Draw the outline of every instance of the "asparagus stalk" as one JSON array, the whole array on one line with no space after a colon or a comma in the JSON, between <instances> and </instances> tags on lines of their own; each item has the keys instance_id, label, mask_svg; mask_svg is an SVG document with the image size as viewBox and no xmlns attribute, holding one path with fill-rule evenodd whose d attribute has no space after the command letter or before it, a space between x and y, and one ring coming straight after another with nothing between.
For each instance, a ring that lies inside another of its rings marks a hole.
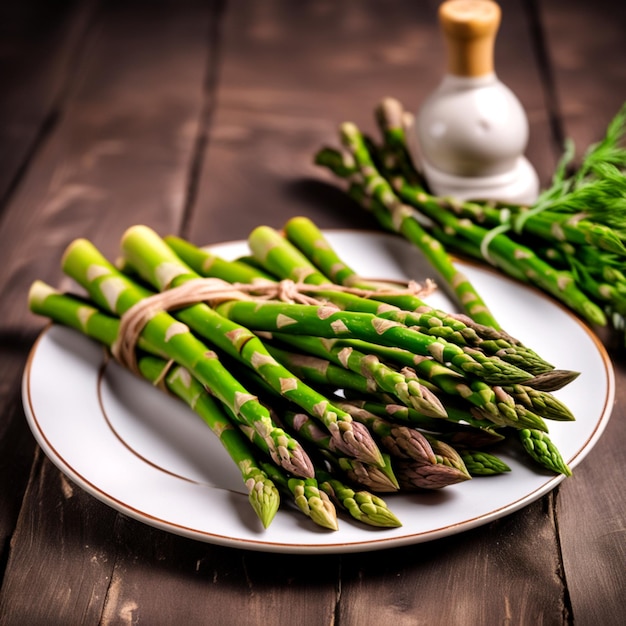
<instances>
[{"instance_id":1,"label":"asparagus stalk","mask_svg":"<svg viewBox=\"0 0 626 626\"><path fill-rule=\"evenodd\" d=\"M334 363L372 380L377 390L384 391L392 394L405 404L433 417L446 417L446 412L445 408L437 396L417 381L408 379L401 373L384 364L373 354L364 354L350 348L335 347L315 337L276 334L284 341L301 349L305 352L323 358L327 358ZM300 360L301 355L270 347L270 351L286 363L295 364Z\"/></svg>"},{"instance_id":2,"label":"asparagus stalk","mask_svg":"<svg viewBox=\"0 0 626 626\"><path fill-rule=\"evenodd\" d=\"M510 467L499 458L489 452L464 449L458 451L468 471L472 477L481 476L488 476L502 474L510 471Z\"/></svg>"},{"instance_id":3,"label":"asparagus stalk","mask_svg":"<svg viewBox=\"0 0 626 626\"><path fill-rule=\"evenodd\" d=\"M494 228L502 225L503 221L511 213L513 231L519 232L522 228L526 231L549 241L568 241L579 244L586 243L621 254L626 254L626 249L619 237L612 228L586 220L585 214L575 209L575 215L561 213L544 208L539 213L525 206L513 205L509 203L497 205L490 203L466 202L462 203L441 199L447 210L453 211L462 217L468 217L475 221ZM375 114L383 139L384 162L388 165L386 169L391 178L395 173L405 178L411 185L425 189L426 185L415 169L406 141L406 124L402 122L406 115L400 102L392 98L386 98L377 106ZM547 199L548 205L559 205L556 199ZM514 216L522 216L523 222L519 220L519 226L515 223ZM544 193L541 202L546 202L546 197Z\"/></svg>"},{"instance_id":4,"label":"asparagus stalk","mask_svg":"<svg viewBox=\"0 0 626 626\"><path fill-rule=\"evenodd\" d=\"M471 478L467 471L464 472L454 467L442 464L427 465L419 464L412 460L398 460L394 467L400 488L407 491L411 491L425 489L429 490L434 489L440 489L463 482Z\"/></svg>"},{"instance_id":5,"label":"asparagus stalk","mask_svg":"<svg viewBox=\"0 0 626 626\"><path fill-rule=\"evenodd\" d=\"M568 370L552 370L532 379L532 386L520 385L490 386L481 381L463 379L458 373L433 360L418 356L398 348L376 345L356 340L349 341L336 341L335 347L347 346L377 355L388 363L393 363L405 368L409 368L424 380L430 381L447 394L461 397L475 406L485 409L488 413L503 412L510 420L517 421L514 413L518 404L542 416L563 421L570 421L575 418L568 407L547 391L551 389L558 390L579 375Z\"/></svg>"},{"instance_id":6,"label":"asparagus stalk","mask_svg":"<svg viewBox=\"0 0 626 626\"><path fill-rule=\"evenodd\" d=\"M416 356L405 350L380 346L358 341L321 341L317 338L276 335L282 340L318 356L350 368L354 371L366 372L378 365L385 372L391 372L399 376L403 383L409 386L418 373L424 381L432 382L437 390L459 398L480 410L483 416L498 425L508 425L516 427L532 427L545 430L546 426L540 416L533 413L533 405L516 404L515 399L500 386L491 387L481 381L467 380L454 371L431 359ZM536 404L540 404L539 398L548 394L530 389L529 393L524 394L525 386L507 387L517 391L522 402L531 397L538 398ZM386 362L398 362L405 366L400 373L374 359L374 355L382 356ZM393 393L408 406L424 413L429 414L414 403L409 403L391 388L381 384L380 389ZM560 405L556 399L552 397L553 402L546 401L556 416ZM564 404L561 419L570 419L571 415ZM356 350L363 346L363 351Z\"/></svg>"},{"instance_id":7,"label":"asparagus stalk","mask_svg":"<svg viewBox=\"0 0 626 626\"><path fill-rule=\"evenodd\" d=\"M384 283L365 282L343 263L332 249L314 224L305 218L295 218L286 224L285 229L305 253L308 258L315 256L311 251L325 251L323 268L325 272L332 271L331 262L336 259L335 266L346 268L347 273L343 285L359 287L364 290L373 290L372 297L382 302L392 303L396 300L411 309L411 318L407 318L408 313L392 306L386 306L355 295L337 292L331 289L320 291L318 295L347 310L372 313L381 317L404 322L409 321L411 326L419 326L420 331L463 346L474 345L485 351L532 373L545 372L554 368L536 354L503 331L499 331L476 324L468 319L462 320L448 313L432 309L417 297L405 295L394 296L387 291L376 294ZM279 276L318 285L327 285L329 280L293 249L289 249L283 237L269 227L259 227L250 235L249 240L254 247L259 263ZM199 249L177 238L169 237L165 239L189 266L202 276L215 276L231 281L252 282L256 279L254 272L242 273L238 268L238 263L229 268L229 262L219 259L219 264L209 251ZM564 384L561 370L559 380ZM341 271L335 278L342 278ZM218 270L212 271L217 264Z\"/></svg>"},{"instance_id":8,"label":"asparagus stalk","mask_svg":"<svg viewBox=\"0 0 626 626\"><path fill-rule=\"evenodd\" d=\"M383 457L385 461L384 467L377 467L366 464L344 456L339 456L328 451L322 451L324 456L335 470L340 472L346 476L348 480L357 485L364 487L369 490L380 493L394 493L400 490L400 486L394 472L389 455L383 452Z\"/></svg>"},{"instance_id":9,"label":"asparagus stalk","mask_svg":"<svg viewBox=\"0 0 626 626\"><path fill-rule=\"evenodd\" d=\"M431 356L441 363L449 362L460 371L493 384L501 384L530 382L532 375L517 367L493 357L487 357L478 351L468 354L458 346L408 328L396 322L382 319L372 314L343 311L329 305L322 306L290 304L278 302L258 302L230 301L216 306L217 311L226 317L251 329L300 335L310 335L328 338L356 338L385 345L402 347L424 356Z\"/></svg>"},{"instance_id":10,"label":"asparagus stalk","mask_svg":"<svg viewBox=\"0 0 626 626\"><path fill-rule=\"evenodd\" d=\"M275 462L284 465L286 470L303 477L313 477L314 471L311 463L298 441L276 426L272 421L268 411L258 400L244 388L220 362L216 354L192 334L188 327L164 311L154 313L141 331L141 335L156 351L164 354L189 370L217 398L245 423L253 427L266 442ZM103 257L92 244L84 239L74 240L67 249L63 258L63 270L86 289L95 302L101 307L116 315L121 315L142 300L148 293L120 272Z\"/></svg>"},{"instance_id":11,"label":"asparagus stalk","mask_svg":"<svg viewBox=\"0 0 626 626\"><path fill-rule=\"evenodd\" d=\"M273 389L321 421L331 434L338 449L348 455L373 464L382 464L380 452L366 429L353 421L350 415L333 406L328 399L303 382L290 371L273 358L260 339L244 326L226 319L204 303L200 302L180 309L174 315L202 337L259 374ZM146 280L158 289L163 290L185 284L200 277L175 256L155 232L144 226L136 226L129 229L122 238L122 248L127 260L139 273ZM167 283L162 279L167 275Z\"/></svg>"},{"instance_id":12,"label":"asparagus stalk","mask_svg":"<svg viewBox=\"0 0 626 626\"><path fill-rule=\"evenodd\" d=\"M276 279L259 267L257 262L254 266L242 260L228 261L206 248L199 248L188 241L169 234L162 239L181 261L200 276L219 278L230 283L243 283L264 285L268 282L274 283Z\"/></svg>"},{"instance_id":13,"label":"asparagus stalk","mask_svg":"<svg viewBox=\"0 0 626 626\"><path fill-rule=\"evenodd\" d=\"M282 278L289 278L295 282L302 283L329 285L331 281L325 276L304 256L287 242L282 235L268 226L259 226L248 235L248 243L254 259L267 271Z\"/></svg>"},{"instance_id":14,"label":"asparagus stalk","mask_svg":"<svg viewBox=\"0 0 626 626\"><path fill-rule=\"evenodd\" d=\"M372 291L371 298L395 305L404 310L414 311L418 309L442 316L441 320L450 323L457 331L465 325L452 318L449 313L434 310L416 295L403 294L397 284L381 280L363 278L341 257L313 222L306 217L298 216L289 220L284 227L286 237L295 246L325 275L337 284L356 287ZM321 150L316 160L338 175L354 180L363 178L359 175L357 164L351 157L346 161L345 155L341 155L336 151L329 148ZM474 329L464 329L468 339L475 340L479 338ZM400 293L396 295L386 291L397 288ZM368 196L369 200L380 205L374 196ZM384 293L377 293L382 289Z\"/></svg>"},{"instance_id":15,"label":"asparagus stalk","mask_svg":"<svg viewBox=\"0 0 626 626\"><path fill-rule=\"evenodd\" d=\"M288 476L275 464L261 463L262 467L283 492L291 496L297 508L319 526L332 530L339 530L338 522L335 508L326 491L318 483L316 478L303 478Z\"/></svg>"},{"instance_id":16,"label":"asparagus stalk","mask_svg":"<svg viewBox=\"0 0 626 626\"><path fill-rule=\"evenodd\" d=\"M409 458L426 463L436 463L436 458L431 446L426 437L417 429L394 423L370 412L365 409L346 402L347 403L338 403L355 418L367 426L371 432L375 433L392 457Z\"/></svg>"},{"instance_id":17,"label":"asparagus stalk","mask_svg":"<svg viewBox=\"0 0 626 626\"><path fill-rule=\"evenodd\" d=\"M493 425L489 423L485 424L485 420L477 419L469 412L451 407L446 420L431 418L405 406L387 402L380 399L349 398L348 402L357 407L362 408L373 414L396 421L407 423L417 428L436 433L438 438L444 438L454 445L478 447L501 442L505 436L495 430Z\"/></svg>"},{"instance_id":18,"label":"asparagus stalk","mask_svg":"<svg viewBox=\"0 0 626 626\"><path fill-rule=\"evenodd\" d=\"M443 209L441 200L399 177L395 180L394 188L400 199L420 211L427 217L446 229L482 248L485 260L514 276L534 283L564 302L590 322L604 325L607 321L602 311L579 290L570 274L566 272L559 272L539 258L532 249L514 242L507 235L481 227L469 220L464 220ZM342 143L351 151L358 163L367 158L367 149L364 139L355 125L347 123L341 127ZM370 157L369 162L373 164Z\"/></svg>"},{"instance_id":19,"label":"asparagus stalk","mask_svg":"<svg viewBox=\"0 0 626 626\"><path fill-rule=\"evenodd\" d=\"M376 492L395 492L399 489L388 454L383 453L384 466L374 466L339 454L331 439L307 414L293 411L284 411L282 418L290 429L297 433L314 446L330 463L343 472L354 482Z\"/></svg>"},{"instance_id":20,"label":"asparagus stalk","mask_svg":"<svg viewBox=\"0 0 626 626\"><path fill-rule=\"evenodd\" d=\"M192 377L188 370L179 366L169 369L165 377L167 389L189 405L209 426L236 463L241 472L249 492L250 503L266 529L279 509L280 498L276 485L264 467L258 463L254 454L241 434L199 382ZM155 384L161 377L165 369L169 367L166 361L153 357L142 357L138 363L140 371L146 379Z\"/></svg>"},{"instance_id":21,"label":"asparagus stalk","mask_svg":"<svg viewBox=\"0 0 626 626\"><path fill-rule=\"evenodd\" d=\"M476 447L496 443L504 438L493 430L494 424L486 421L483 415L477 420L469 411L460 409L449 403L446 409L447 413L445 420L425 414L401 404L394 404L387 401L383 404L369 400L353 399L350 392L356 392L362 395L380 395L371 379L333 364L327 360L302 354L289 353L273 346L269 346L270 351L281 361L287 363L291 369L304 379L323 387L341 389L348 394L349 401L334 400L334 404L340 407L352 415L355 410L363 409L381 417L388 417L435 432L445 431L449 436L451 442L458 442Z\"/></svg>"},{"instance_id":22,"label":"asparagus stalk","mask_svg":"<svg viewBox=\"0 0 626 626\"><path fill-rule=\"evenodd\" d=\"M533 429L524 429L517 432L524 449L532 459L544 467L554 472L562 474L566 476L571 476L571 470L563 459L560 453L547 434Z\"/></svg>"},{"instance_id":23,"label":"asparagus stalk","mask_svg":"<svg viewBox=\"0 0 626 626\"><path fill-rule=\"evenodd\" d=\"M364 280L327 248L327 256L317 255L321 266L344 284L373 289L372 298L396 305L420 316L413 321L423 331L462 345L474 345L491 354L518 365L524 362L524 368L536 373L547 371L553 367L533 351L503 331L495 320L486 316L477 324L478 314L483 308L470 296L470 302L476 304L476 309L467 316L457 316L432 309L414 296L380 295L381 284ZM365 185L352 182L351 194L371 210L385 228L399 233L422 249L439 251L440 243L426 234L415 218L413 209L401 204L387 207L378 198L365 191ZM330 149L323 149L317 154L316 161L340 175L353 177L356 170L354 162L348 167L337 152ZM291 236L304 249L312 250L309 238L316 236L310 228L301 230L297 221L295 226L290 229ZM325 248L317 238L314 244L316 252ZM437 267L437 259L429 258L430 263ZM385 199L392 193L390 189L385 189ZM454 279L451 273L446 280L450 282Z\"/></svg>"},{"instance_id":24,"label":"asparagus stalk","mask_svg":"<svg viewBox=\"0 0 626 626\"><path fill-rule=\"evenodd\" d=\"M471 476L460 455L456 450L446 443L430 435L426 435L432 447L437 462L433 464L428 464L412 459L399 459L394 466L400 487L407 490L422 489L439 489L471 479Z\"/></svg>"},{"instance_id":25,"label":"asparagus stalk","mask_svg":"<svg viewBox=\"0 0 626 626\"><path fill-rule=\"evenodd\" d=\"M386 210L391 218L391 222L385 222L384 227L393 226L393 229L407 237L413 244L417 246L450 287L456 295L460 304L469 317L485 325L499 329L499 324L480 295L475 289L469 279L454 264L441 243L429 235L416 220L412 219L412 211L407 211L408 207L404 207L389 184L380 174L368 150L365 140L354 124L343 123L340 130L342 144L350 153L364 189L369 197L375 199L379 208ZM379 219L381 210L374 213Z\"/></svg>"},{"instance_id":26,"label":"asparagus stalk","mask_svg":"<svg viewBox=\"0 0 626 626\"><path fill-rule=\"evenodd\" d=\"M336 365L328 360L307 354L291 352L280 348L272 344L267 344L268 349L272 355L302 379L317 387L328 387L336 389L348 389L366 394L378 392L378 387L373 378L364 376L363 374L347 370L343 367Z\"/></svg>"},{"instance_id":27,"label":"asparagus stalk","mask_svg":"<svg viewBox=\"0 0 626 626\"><path fill-rule=\"evenodd\" d=\"M332 280L340 284L374 290L370 297L389 304L404 305L405 309L395 308L378 311L380 317L386 317L413 327L419 327L420 331L441 337L458 345L471 345L479 348L486 353L495 355L532 373L541 373L554 368L533 351L529 349L502 331L495 338L492 330L488 332L480 325L468 326L462 321L443 312L436 312L429 307L417 296L403 295L399 298L389 291L390 284L381 292L382 284L363 279L341 259L315 224L305 217L295 217L288 221L284 228L287 238L322 272L330 276ZM349 310L364 310L370 312L376 312L371 309L355 309L355 299L346 306ZM331 300L340 306L340 300Z\"/></svg>"},{"instance_id":28,"label":"asparagus stalk","mask_svg":"<svg viewBox=\"0 0 626 626\"><path fill-rule=\"evenodd\" d=\"M239 261L227 261L205 248L198 248L188 241L179 237L171 235L163 238L167 244L186 265L193 269L198 275L220 278L231 283L256 283L263 284L267 281L273 282L273 277L257 267L253 268L245 262Z\"/></svg>"},{"instance_id":29,"label":"asparagus stalk","mask_svg":"<svg viewBox=\"0 0 626 626\"><path fill-rule=\"evenodd\" d=\"M403 525L391 511L383 499L365 490L356 491L332 474L323 470L318 470L316 474L320 488L339 506L357 520L372 526L384 528L394 528Z\"/></svg>"},{"instance_id":30,"label":"asparagus stalk","mask_svg":"<svg viewBox=\"0 0 626 626\"><path fill-rule=\"evenodd\" d=\"M273 482L259 466L250 447L202 386L181 366L173 366L164 378L167 389L189 405L211 428L238 467L247 488L250 504L265 528L269 526L279 507L280 496ZM58 323L74 328L110 348L117 338L119 322L83 300L62 294L41 281L34 281L29 293L29 307L36 314L45 316ZM144 378L154 383L160 379L167 365L165 360L156 356L145 355L138 362L139 370Z\"/></svg>"}]
</instances>

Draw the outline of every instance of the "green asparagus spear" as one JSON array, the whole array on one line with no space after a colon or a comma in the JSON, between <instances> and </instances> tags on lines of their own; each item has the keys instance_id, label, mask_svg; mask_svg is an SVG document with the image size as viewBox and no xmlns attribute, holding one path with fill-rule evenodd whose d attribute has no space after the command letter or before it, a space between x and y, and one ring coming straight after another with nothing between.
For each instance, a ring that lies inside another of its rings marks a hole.
<instances>
[{"instance_id":1,"label":"green asparagus spear","mask_svg":"<svg viewBox=\"0 0 626 626\"><path fill-rule=\"evenodd\" d=\"M248 302L239 300L226 302L215 307L217 311L231 320L255 330L310 335L328 338L358 338L385 345L402 347L424 356L430 356L443 363L449 362L460 371L494 384L529 382L533 378L528 372L499 360L484 355L478 351L469 354L457 346L408 328L396 322L382 319L375 315L342 311L333 306L327 305L322 306L290 304L279 302Z\"/></svg>"},{"instance_id":2,"label":"green asparagus spear","mask_svg":"<svg viewBox=\"0 0 626 626\"><path fill-rule=\"evenodd\" d=\"M442 210L442 204L439 199L426 193L422 188L412 186L402 178L396 181L395 189L401 200L420 210L424 215L446 229L484 249L483 258L506 272L511 272L514 277L531 281L561 300L592 323L604 325L606 320L602 311L579 290L570 274L566 272L559 272L543 261L528 247L515 243L506 235L482 227L468 220L464 220L447 211ZM343 144L357 155L356 160L367 158L367 149L361 134L354 124L343 124L341 133ZM386 180L379 176L381 186ZM393 209L399 203L395 201ZM471 318L475 316L468 312Z\"/></svg>"},{"instance_id":3,"label":"green asparagus spear","mask_svg":"<svg viewBox=\"0 0 626 626\"><path fill-rule=\"evenodd\" d=\"M547 434L533 429L524 429L517 432L522 443L524 450L537 462L544 467L554 472L562 474L566 476L571 476L571 470L563 459L560 453Z\"/></svg>"},{"instance_id":4,"label":"green asparagus spear","mask_svg":"<svg viewBox=\"0 0 626 626\"><path fill-rule=\"evenodd\" d=\"M488 476L501 474L510 471L510 467L499 458L488 452L480 450L460 449L458 451L470 475L474 477L479 476Z\"/></svg>"},{"instance_id":5,"label":"green asparagus spear","mask_svg":"<svg viewBox=\"0 0 626 626\"><path fill-rule=\"evenodd\" d=\"M306 384L272 357L260 339L244 326L226 319L204 303L200 302L177 310L174 315L202 337L255 371L275 390L321 421L335 440L336 446L346 454L373 464L381 464L380 452L365 428L354 422L350 416L332 405L325 397ZM127 259L143 278L160 290L186 284L199 277L170 251L167 246L154 231L144 226L136 226L127 230L122 239L122 249ZM167 284L162 280L163 275L168 277Z\"/></svg>"},{"instance_id":6,"label":"green asparagus spear","mask_svg":"<svg viewBox=\"0 0 626 626\"><path fill-rule=\"evenodd\" d=\"M284 411L282 417L288 427L294 432L300 435L318 449L328 461L344 473L354 482L376 492L394 492L398 490L398 486L388 454L383 453L384 463L382 467L364 463L340 454L328 436L307 414L291 411Z\"/></svg>"},{"instance_id":7,"label":"green asparagus spear","mask_svg":"<svg viewBox=\"0 0 626 626\"><path fill-rule=\"evenodd\" d=\"M335 508L326 491L319 486L316 478L303 478L288 476L277 465L262 462L261 467L266 471L268 475L282 491L292 497L294 504L315 523L324 528L332 530L339 530L338 522Z\"/></svg>"},{"instance_id":8,"label":"green asparagus spear","mask_svg":"<svg viewBox=\"0 0 626 626\"><path fill-rule=\"evenodd\" d=\"M268 444L275 462L287 464L290 471L304 477L313 477L313 466L298 442L273 423L266 408L238 382L220 362L215 353L193 335L189 328L164 311L153 313L141 331L143 338L158 351L164 354L186 368L241 420L255 428ZM75 240L68 248L63 258L63 267L65 272L83 286L98 305L117 315L121 315L142 300L147 294L145 290L136 285L113 266L87 240Z\"/></svg>"},{"instance_id":9,"label":"green asparagus spear","mask_svg":"<svg viewBox=\"0 0 626 626\"><path fill-rule=\"evenodd\" d=\"M250 503L265 527L269 526L279 506L279 495L273 483L258 466L254 455L241 435L201 385L183 367L175 366L168 370L165 380L168 389L188 404L210 427L240 469L245 484L248 489ZM29 306L34 313L47 317L58 323L69 326L110 347L116 341L119 325L118 320L102 313L99 309L82 300L61 293L41 281L34 281L29 294ZM167 364L165 360L156 356L143 356L138 362L140 374L153 383L161 377Z\"/></svg>"},{"instance_id":10,"label":"green asparagus spear","mask_svg":"<svg viewBox=\"0 0 626 626\"><path fill-rule=\"evenodd\" d=\"M386 528L401 527L401 523L388 507L383 499L365 490L356 491L332 474L323 470L318 470L316 474L320 488L339 506L346 511L355 519L366 524L377 527Z\"/></svg>"}]
</instances>

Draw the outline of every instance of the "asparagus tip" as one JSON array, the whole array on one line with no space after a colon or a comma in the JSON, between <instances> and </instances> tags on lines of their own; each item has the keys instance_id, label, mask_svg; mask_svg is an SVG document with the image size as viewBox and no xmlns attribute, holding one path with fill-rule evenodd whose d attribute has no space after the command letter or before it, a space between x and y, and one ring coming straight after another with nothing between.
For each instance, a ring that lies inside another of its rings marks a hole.
<instances>
[{"instance_id":1,"label":"asparagus tip","mask_svg":"<svg viewBox=\"0 0 626 626\"><path fill-rule=\"evenodd\" d=\"M280 502L280 496L278 491L273 482L264 476L257 476L257 477L249 479L248 483L249 493L249 501L257 515L266 529L268 528L275 516L279 508Z\"/></svg>"}]
</instances>

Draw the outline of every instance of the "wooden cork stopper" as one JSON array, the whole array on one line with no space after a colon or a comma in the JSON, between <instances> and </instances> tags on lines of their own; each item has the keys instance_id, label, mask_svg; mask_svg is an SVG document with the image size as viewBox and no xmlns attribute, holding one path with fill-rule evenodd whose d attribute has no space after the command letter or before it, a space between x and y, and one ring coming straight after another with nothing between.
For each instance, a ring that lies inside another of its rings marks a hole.
<instances>
[{"instance_id":1,"label":"wooden cork stopper","mask_svg":"<svg viewBox=\"0 0 626 626\"><path fill-rule=\"evenodd\" d=\"M494 47L496 35L500 24L501 14L499 5L491 0L448 0L439 7L439 19L444 35L448 51L448 72L453 75L467 77L477 77L492 73L494 69Z\"/></svg>"}]
</instances>

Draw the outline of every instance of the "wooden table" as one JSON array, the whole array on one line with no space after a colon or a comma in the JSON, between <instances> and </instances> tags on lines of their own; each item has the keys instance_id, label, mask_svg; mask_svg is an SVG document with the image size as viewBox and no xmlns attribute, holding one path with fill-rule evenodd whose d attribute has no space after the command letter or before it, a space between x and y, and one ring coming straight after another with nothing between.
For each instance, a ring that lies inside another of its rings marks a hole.
<instances>
[{"instance_id":1,"label":"wooden table","mask_svg":"<svg viewBox=\"0 0 626 626\"><path fill-rule=\"evenodd\" d=\"M170 0L154 2L24 1L0 8L0 294L0 468L0 622L4 624L383 624L622 624L626 584L626 501L622 487L626 457L626 355L615 339L605 338L617 374L616 404L605 434L573 475L552 492L514 514L462 534L405 548L369 553L296 556L245 551L197 542L152 528L114 511L65 479L37 446L24 417L19 383L28 353L45 322L27 312L26 293L34 278L67 287L58 265L61 252L74 237L87 237L114 259L121 233L132 224L145 222L162 234L177 233L201 244L243 238L259 223L280 227L290 215L305 214L325 228L375 229L375 225L341 193L335 182L312 165L312 154L324 143L336 143L337 124L350 118L365 129L373 129L372 109L383 96L392 95L415 108L438 82L443 68L443 51L436 20L437 2L353 0L296 2L272 0L262 2ZM599 139L626 96L626 5L605 0L502 0L504 18L497 44L497 72L522 100L532 125L528 155L547 184L567 135L581 149Z\"/></svg>"}]
</instances>

